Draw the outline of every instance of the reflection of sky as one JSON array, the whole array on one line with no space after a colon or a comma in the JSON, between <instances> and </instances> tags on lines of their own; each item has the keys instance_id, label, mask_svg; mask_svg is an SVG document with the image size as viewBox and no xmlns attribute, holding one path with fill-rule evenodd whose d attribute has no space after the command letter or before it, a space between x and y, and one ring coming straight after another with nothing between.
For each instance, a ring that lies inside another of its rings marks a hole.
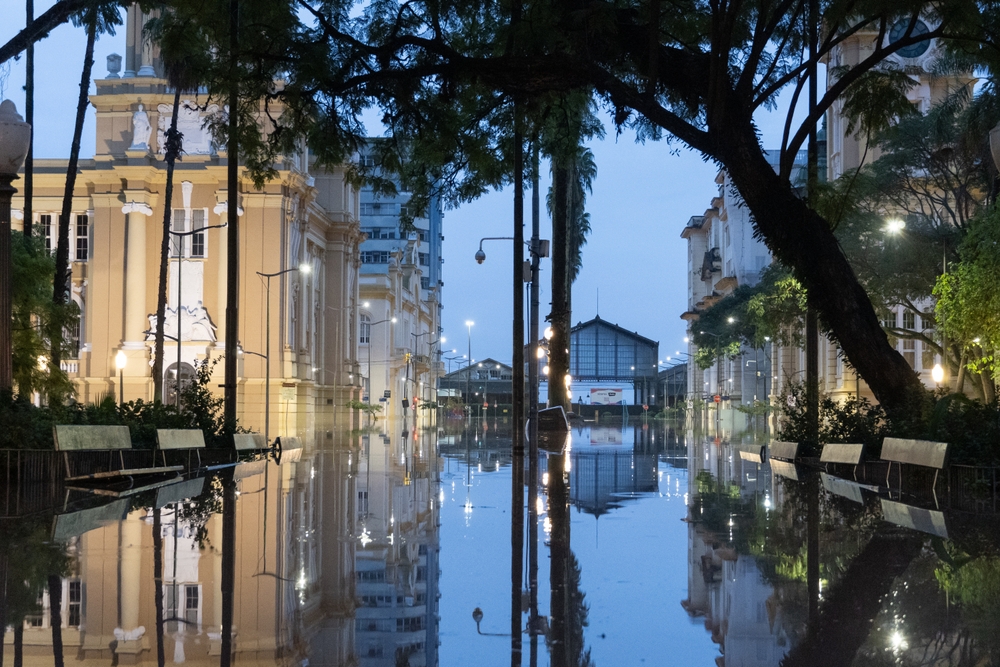
<instances>
[{"instance_id":1,"label":"reflection of sky","mask_svg":"<svg viewBox=\"0 0 1000 667\"><path fill-rule=\"evenodd\" d=\"M599 519L571 509L572 546L582 569L581 587L590 606L589 626L584 633L597 665L712 664L719 652L698 620L692 621L679 603L687 597L687 525L680 520L686 513L683 496L687 489L686 472L660 463L659 494L645 495ZM444 499L441 511L441 665L469 664L469 655L476 655L476 665L509 665L509 638L477 636L471 613L477 605L484 610L483 632L507 632L510 624L510 469L504 466L499 473L479 474L473 468L468 488L465 465L452 460L453 477L442 476ZM539 547L539 586L540 614L549 614L548 547ZM548 664L544 640L539 644L539 664ZM465 511L468 496L472 511ZM524 664L528 664L526 641Z\"/></svg>"}]
</instances>

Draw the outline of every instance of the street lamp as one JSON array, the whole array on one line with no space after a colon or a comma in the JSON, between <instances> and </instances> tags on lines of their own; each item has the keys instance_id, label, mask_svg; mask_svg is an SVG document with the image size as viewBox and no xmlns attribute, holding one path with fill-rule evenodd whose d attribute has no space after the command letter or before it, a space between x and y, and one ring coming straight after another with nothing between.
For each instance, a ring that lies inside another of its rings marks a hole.
<instances>
[{"instance_id":1,"label":"street lamp","mask_svg":"<svg viewBox=\"0 0 1000 667\"><path fill-rule=\"evenodd\" d=\"M123 350L119 349L115 357L115 366L119 373L119 406L124 405L123 392L123 372L127 364L127 357Z\"/></svg>"},{"instance_id":2,"label":"street lamp","mask_svg":"<svg viewBox=\"0 0 1000 667\"><path fill-rule=\"evenodd\" d=\"M11 199L16 190L11 184L18 178L17 173L26 157L31 135L31 127L17 112L15 104L9 100L4 100L0 105L0 390L11 390L13 386L12 306L11 281L12 276L11 217Z\"/></svg>"},{"instance_id":3,"label":"street lamp","mask_svg":"<svg viewBox=\"0 0 1000 667\"><path fill-rule=\"evenodd\" d=\"M217 225L205 226L188 231L167 231L170 235L182 239L178 242L177 251L177 324L176 333L177 351L176 374L176 406L180 408L181 382L182 344L183 337L181 324L182 312L182 271L184 255L184 238L213 229L227 228L228 224L224 223Z\"/></svg>"},{"instance_id":4,"label":"street lamp","mask_svg":"<svg viewBox=\"0 0 1000 667\"><path fill-rule=\"evenodd\" d=\"M293 267L272 273L255 272L260 277L266 279L266 302L265 315L266 321L265 358L265 427L264 431L265 439L265 443L269 443L269 418L270 414L269 407L270 385L270 329L271 325L270 314L270 284L271 278L296 271L306 274L311 273L311 266L307 264L301 264L297 267Z\"/></svg>"},{"instance_id":5,"label":"street lamp","mask_svg":"<svg viewBox=\"0 0 1000 667\"><path fill-rule=\"evenodd\" d=\"M466 393L466 405L470 405L470 391L471 369L471 365L467 370ZM471 329L474 324L472 320L467 320L465 323L468 329L468 358L471 359ZM483 260L485 260L485 254L483 254ZM471 414L471 408L469 412Z\"/></svg>"}]
</instances>

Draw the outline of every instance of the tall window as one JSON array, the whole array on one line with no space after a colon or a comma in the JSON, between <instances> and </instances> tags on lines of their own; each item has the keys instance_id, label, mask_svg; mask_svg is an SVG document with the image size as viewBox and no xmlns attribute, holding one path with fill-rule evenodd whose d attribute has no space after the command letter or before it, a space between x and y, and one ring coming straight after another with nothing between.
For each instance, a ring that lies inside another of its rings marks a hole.
<instances>
[{"instance_id":1,"label":"tall window","mask_svg":"<svg viewBox=\"0 0 1000 667\"><path fill-rule=\"evenodd\" d=\"M369 315L365 314L361 314L360 319L359 342L361 344L370 344L371 323L371 319Z\"/></svg>"},{"instance_id":2,"label":"tall window","mask_svg":"<svg viewBox=\"0 0 1000 667\"><path fill-rule=\"evenodd\" d=\"M171 217L171 231L177 233L185 232L188 230L186 213L186 209L173 209ZM172 257L177 257L182 256L185 244L184 242L186 237L171 234L170 241L170 253Z\"/></svg>"},{"instance_id":3,"label":"tall window","mask_svg":"<svg viewBox=\"0 0 1000 667\"><path fill-rule=\"evenodd\" d=\"M81 625L82 593L82 582L79 580L70 580L68 583L68 617L67 624L71 627L78 627Z\"/></svg>"},{"instance_id":4,"label":"tall window","mask_svg":"<svg viewBox=\"0 0 1000 667\"><path fill-rule=\"evenodd\" d=\"M89 216L85 214L76 215L76 250L75 257L77 261L86 261L89 257Z\"/></svg>"},{"instance_id":5,"label":"tall window","mask_svg":"<svg viewBox=\"0 0 1000 667\"><path fill-rule=\"evenodd\" d=\"M189 236L171 236L171 256L176 257L182 255L189 258L206 258L206 233L202 231ZM206 227L206 209L174 209L171 218L171 230L175 232L187 232Z\"/></svg>"},{"instance_id":6,"label":"tall window","mask_svg":"<svg viewBox=\"0 0 1000 667\"><path fill-rule=\"evenodd\" d=\"M44 233L44 245L46 252L51 254L53 250L52 236L53 232L52 225L52 214L45 214L40 216L39 221Z\"/></svg>"}]
</instances>

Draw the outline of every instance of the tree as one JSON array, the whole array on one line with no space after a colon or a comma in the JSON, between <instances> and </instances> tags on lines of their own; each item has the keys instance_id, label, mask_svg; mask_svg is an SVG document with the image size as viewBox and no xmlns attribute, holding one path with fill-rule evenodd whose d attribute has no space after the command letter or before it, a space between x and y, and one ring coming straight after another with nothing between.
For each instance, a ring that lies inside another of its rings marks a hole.
<instances>
[{"instance_id":1,"label":"tree","mask_svg":"<svg viewBox=\"0 0 1000 667\"><path fill-rule=\"evenodd\" d=\"M154 360L152 369L154 389L154 401L162 401L163 396L164 334L167 294L167 280L171 231L173 180L175 164L183 149L183 135L177 129L181 92L197 88L202 73L209 68L208 56L210 51L204 32L193 18L174 11L165 10L161 16L151 21L149 26L150 38L156 39L161 44L161 54L167 80L174 90L170 127L165 133L166 184L164 190L164 212L160 252L160 262L157 293L156 326L154 337ZM177 368L177 390L180 394L180 368ZM184 237L178 237L178 247L184 249ZM178 262L183 261L181 251Z\"/></svg>"},{"instance_id":2,"label":"tree","mask_svg":"<svg viewBox=\"0 0 1000 667\"><path fill-rule=\"evenodd\" d=\"M996 382L1000 374L1000 327L996 315L1000 310L1000 294L997 289L1000 279L1000 211L995 208L973 222L959 249L960 260L948 273L939 277L933 293L938 297L936 315L944 331L961 349L962 369L979 375L984 399L991 403L996 397Z\"/></svg>"},{"instance_id":3,"label":"tree","mask_svg":"<svg viewBox=\"0 0 1000 667\"><path fill-rule=\"evenodd\" d=\"M590 221L585 217L583 195L590 182L583 179L592 178L596 170L590 153L590 164L580 164L586 157L582 142L596 135L602 135L603 131L591 109L589 92L580 90L556 97L544 113L541 129L542 148L551 159L553 180L547 203L552 221L552 248L551 310L547 318L554 333L549 342L549 406L561 405L568 410L570 403L570 390L564 379L569 375L571 312L571 285L577 274L571 267L579 261L579 250L585 237L579 226Z\"/></svg>"},{"instance_id":4,"label":"tree","mask_svg":"<svg viewBox=\"0 0 1000 667\"><path fill-rule=\"evenodd\" d=\"M700 314L698 319L692 326L692 339L697 347L695 361L703 369L709 368L721 357L731 358L738 355L742 346L761 348L768 342L784 345L801 345L807 298L803 287L788 271L778 264L772 264L762 273L760 281L754 286L742 285Z\"/></svg>"},{"instance_id":5,"label":"tree","mask_svg":"<svg viewBox=\"0 0 1000 667\"><path fill-rule=\"evenodd\" d=\"M51 298L52 282L55 269L55 259L45 251L42 239L37 236L28 238L15 231L12 235L12 279L11 283L13 310L13 379L19 395L28 396L35 392L50 396L66 397L73 387L64 373L54 372L53 365L47 361L53 343L48 337L49 332L71 330L79 323L79 309L74 302L55 304ZM63 354L70 353L71 340L61 339Z\"/></svg>"},{"instance_id":6,"label":"tree","mask_svg":"<svg viewBox=\"0 0 1000 667\"><path fill-rule=\"evenodd\" d=\"M75 25L86 27L87 38L76 113L73 138L69 158L61 211L58 221L58 233L55 274L53 284L53 302L57 305L69 302L70 288L69 229L78 164L83 125L88 105L88 99L92 68L94 47L98 31L114 35L114 27L121 21L117 5L97 5L87 9L72 19ZM61 364L64 330L52 328L50 332L52 373L61 373ZM61 398L51 393L48 399L53 402Z\"/></svg>"},{"instance_id":7,"label":"tree","mask_svg":"<svg viewBox=\"0 0 1000 667\"><path fill-rule=\"evenodd\" d=\"M854 35L870 36L872 47L855 67L833 69L831 83L812 113L799 120L789 111L778 174L770 167L758 139L753 113L774 104L777 94L790 87L796 100L812 64L804 54L806 0L665 5L654 0L627 5L608 2L539 2L524 5L523 20L512 29L505 11L477 3L377 3L359 21L349 16L349 6L299 1L315 20L304 32L310 39L295 52L281 97L288 104L316 112L290 115L287 119L301 121L323 160L331 157L356 119L350 112L362 100L378 100L393 128L444 125L458 129L448 161L467 167L479 148L503 144L498 138L505 128L498 111L509 94L529 98L589 89L613 113L618 129L632 128L643 141L671 136L726 168L754 217L755 227L776 257L791 269L845 353L887 409L908 411L923 388L902 357L889 344L870 301L833 234L831 222L809 207L790 182L793 160L814 125L841 99L862 114L896 114L909 77L886 62L888 57L908 46L956 35L980 40L993 19L972 3L954 0L932 7L914 1L879 4L832 0L821 3L823 32L816 57L823 60ZM877 89L882 103L876 109L859 103ZM913 30L922 16L934 25L925 34ZM451 108L438 117L417 114L446 106ZM324 151L322 138L335 136ZM516 41L521 46L515 53L507 45ZM888 40L889 28L901 25Z\"/></svg>"},{"instance_id":8,"label":"tree","mask_svg":"<svg viewBox=\"0 0 1000 667\"><path fill-rule=\"evenodd\" d=\"M0 47L0 64L17 57L31 45L47 37L52 30L70 20L73 16L89 9L103 12L128 6L131 2L124 0L57 0L52 6L36 19L30 20L24 29Z\"/></svg>"}]
</instances>

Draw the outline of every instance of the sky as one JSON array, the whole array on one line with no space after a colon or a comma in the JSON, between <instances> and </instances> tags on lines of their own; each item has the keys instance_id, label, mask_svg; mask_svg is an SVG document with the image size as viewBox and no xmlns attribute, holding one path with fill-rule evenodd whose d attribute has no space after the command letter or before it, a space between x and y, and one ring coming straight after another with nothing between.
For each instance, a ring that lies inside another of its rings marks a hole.
<instances>
[{"instance_id":1,"label":"sky","mask_svg":"<svg viewBox=\"0 0 1000 667\"><path fill-rule=\"evenodd\" d=\"M680 233L691 216L703 214L717 193L716 166L677 142L636 143L630 131L616 137L612 124L605 122L606 138L589 143L599 170L586 206L591 218L592 231L583 250L583 268L573 288L573 325L597 316L659 342L661 361L684 347L685 323L679 316L686 310L687 250ZM453 349L464 355L470 343L466 320L475 322L471 330L472 358L511 362L512 319L511 250L510 242L487 242L487 261L479 266L474 258L481 237L513 235L513 197L510 187L444 213L443 320L446 353ZM66 158L69 153L85 43L83 30L67 24L53 30L48 38L36 44L35 158ZM23 114L24 59L6 64L0 75L0 98L11 98ZM105 78L107 55L126 52L123 28L115 36L101 35L95 47L94 78ZM765 147L778 144L785 107L779 98L778 112L760 114L757 119ZM95 127L92 107L84 125L81 158L91 158L95 149ZM549 310L549 259L541 262L541 322ZM543 207L548 185L548 166L543 164L541 236L551 239L551 223ZM0 44L14 35L22 22L9 20L0 25ZM530 236L530 191L525 196L526 237ZM36 17L52 3L36 3ZM8 0L7 8L21 5ZM368 128L378 134L382 128Z\"/></svg>"}]
</instances>

